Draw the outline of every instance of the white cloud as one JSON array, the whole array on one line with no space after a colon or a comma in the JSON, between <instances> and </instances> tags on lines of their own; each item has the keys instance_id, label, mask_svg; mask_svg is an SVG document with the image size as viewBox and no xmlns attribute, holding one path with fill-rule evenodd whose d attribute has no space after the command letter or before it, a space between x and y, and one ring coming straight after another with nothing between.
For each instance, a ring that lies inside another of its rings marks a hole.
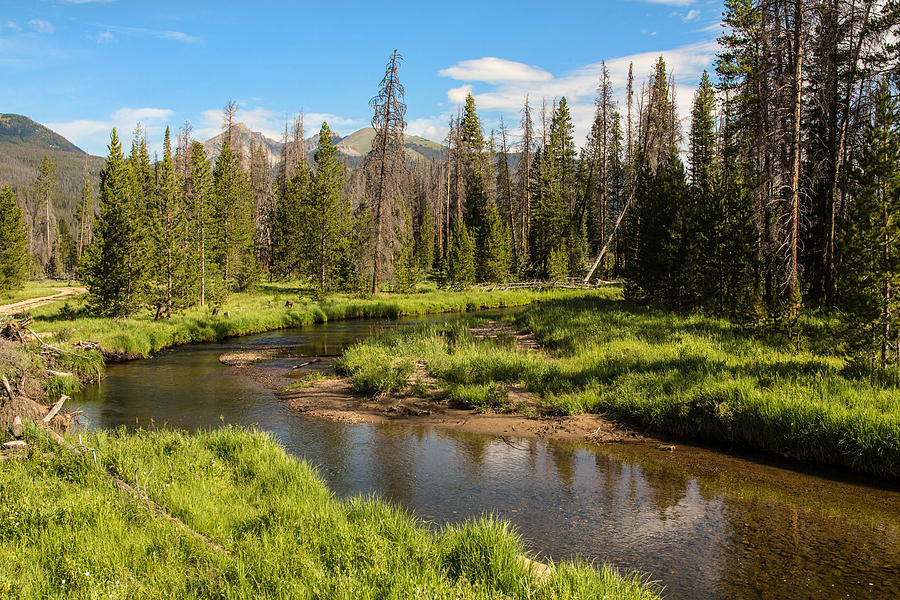
<instances>
[{"instance_id":1,"label":"white cloud","mask_svg":"<svg viewBox=\"0 0 900 600\"><path fill-rule=\"evenodd\" d=\"M135 124L139 122L146 124L152 122L166 119L172 115L173 111L169 109L147 108L121 108L111 114L110 118L117 123L128 123Z\"/></svg>"},{"instance_id":2,"label":"white cloud","mask_svg":"<svg viewBox=\"0 0 900 600\"><path fill-rule=\"evenodd\" d=\"M135 108L123 107L110 114L106 120L89 120L85 119L66 122L45 123L47 127L61 134L75 144L88 152L105 156L111 130L115 127L126 153L130 144L131 134L139 121L147 135L151 150L160 148L167 120L175 114L171 109L147 108Z\"/></svg>"},{"instance_id":3,"label":"white cloud","mask_svg":"<svg viewBox=\"0 0 900 600\"><path fill-rule=\"evenodd\" d=\"M462 81L479 81L493 83L512 81L543 81L552 79L553 75L538 67L494 57L484 57L479 59L462 61L453 66L439 71L439 75Z\"/></svg>"},{"instance_id":4,"label":"white cloud","mask_svg":"<svg viewBox=\"0 0 900 600\"><path fill-rule=\"evenodd\" d=\"M53 33L54 29L53 25L49 22L38 19L33 19L27 22L37 31L41 33Z\"/></svg>"},{"instance_id":5,"label":"white cloud","mask_svg":"<svg viewBox=\"0 0 900 600\"><path fill-rule=\"evenodd\" d=\"M19 25L13 21L8 21L5 23L5 27L9 29L14 31L18 31L21 29Z\"/></svg>"},{"instance_id":6,"label":"white cloud","mask_svg":"<svg viewBox=\"0 0 900 600\"><path fill-rule=\"evenodd\" d=\"M109 43L115 41L115 37L110 31L104 31L92 36L88 34L87 38L94 41L99 44Z\"/></svg>"},{"instance_id":7,"label":"white cloud","mask_svg":"<svg viewBox=\"0 0 900 600\"><path fill-rule=\"evenodd\" d=\"M468 95L474 90L472 85L467 84L462 86L448 90L447 94L448 98L452 103L459 104L463 103Z\"/></svg>"},{"instance_id":8,"label":"white cloud","mask_svg":"<svg viewBox=\"0 0 900 600\"><path fill-rule=\"evenodd\" d=\"M188 43L200 43L201 38L178 31L153 29L149 28L121 26L115 25L100 25L108 31L125 34L143 35L163 39L178 41Z\"/></svg>"},{"instance_id":9,"label":"white cloud","mask_svg":"<svg viewBox=\"0 0 900 600\"><path fill-rule=\"evenodd\" d=\"M687 14L682 17L682 22L688 22L695 19L700 15L700 11L696 9L691 9Z\"/></svg>"},{"instance_id":10,"label":"white cloud","mask_svg":"<svg viewBox=\"0 0 900 600\"><path fill-rule=\"evenodd\" d=\"M111 132L112 124L108 121L78 120L67 122L55 122L45 123L46 126L69 140L79 146L88 138L95 137L99 135L107 135Z\"/></svg>"},{"instance_id":11,"label":"white cloud","mask_svg":"<svg viewBox=\"0 0 900 600\"><path fill-rule=\"evenodd\" d=\"M718 33L723 31L723 24L720 20L704 27L691 31L694 33L699 33L714 32Z\"/></svg>"},{"instance_id":12,"label":"white cloud","mask_svg":"<svg viewBox=\"0 0 900 600\"><path fill-rule=\"evenodd\" d=\"M319 131L323 122L327 122L331 130L336 132L341 128L341 133L345 135L354 131L362 127L361 123L357 120L343 117L329 113L304 113L304 120L307 136L313 135Z\"/></svg>"},{"instance_id":13,"label":"white cloud","mask_svg":"<svg viewBox=\"0 0 900 600\"><path fill-rule=\"evenodd\" d=\"M496 113L515 116L517 121L526 95L530 95L532 107L539 110L542 98L550 102L565 95L572 112L577 144L582 143L590 128L594 110L593 103L602 67L602 63L596 62L559 75L550 74L549 78L536 81L503 81L474 96L479 111L485 112L485 128L495 127L500 118ZM680 117L684 119L688 115L696 86L702 71L712 63L718 48L716 41L707 41L672 49L647 52L610 59L605 62L613 88L613 94L624 109L626 83L629 64L633 64L636 97L640 92L640 86L654 67L659 57L663 56L669 73L675 78ZM472 85L468 84L448 90L447 97L452 103L461 104L473 89Z\"/></svg>"},{"instance_id":14,"label":"white cloud","mask_svg":"<svg viewBox=\"0 0 900 600\"><path fill-rule=\"evenodd\" d=\"M408 122L405 132L408 135L422 137L439 143L443 143L449 131L449 120L452 116L448 114L435 117L416 118Z\"/></svg>"}]
</instances>

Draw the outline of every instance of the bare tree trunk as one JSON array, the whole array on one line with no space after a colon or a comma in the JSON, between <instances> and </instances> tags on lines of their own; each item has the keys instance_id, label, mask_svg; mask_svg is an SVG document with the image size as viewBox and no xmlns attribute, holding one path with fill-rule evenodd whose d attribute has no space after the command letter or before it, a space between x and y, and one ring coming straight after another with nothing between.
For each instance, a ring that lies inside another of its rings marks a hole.
<instances>
[{"instance_id":1,"label":"bare tree trunk","mask_svg":"<svg viewBox=\"0 0 900 600\"><path fill-rule=\"evenodd\" d=\"M793 113L793 137L790 214L788 282L786 288L787 297L790 304L790 314L792 318L796 316L799 309L795 297L799 285L798 274L798 251L800 194L799 185L801 150L802 85L803 43L802 31L804 0L795 0L794 29L794 35L795 71L793 81L794 102Z\"/></svg>"}]
</instances>

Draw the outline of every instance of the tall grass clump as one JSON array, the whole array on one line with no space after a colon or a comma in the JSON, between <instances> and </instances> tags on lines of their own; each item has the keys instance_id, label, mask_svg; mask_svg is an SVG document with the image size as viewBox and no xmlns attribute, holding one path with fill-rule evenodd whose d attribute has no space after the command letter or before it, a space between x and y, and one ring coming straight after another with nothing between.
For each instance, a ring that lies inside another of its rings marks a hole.
<instances>
[{"instance_id":1,"label":"tall grass clump","mask_svg":"<svg viewBox=\"0 0 900 600\"><path fill-rule=\"evenodd\" d=\"M608 580L605 571L583 569L584 582L573 586L567 578L539 580L514 560L523 547L508 525L492 520L454 526L438 533L389 503L375 498L338 499L326 488L310 466L286 454L267 434L232 428L192 434L175 431L100 431L81 437L89 451L80 456L53 446L39 430L30 427L25 435L32 449L27 458L6 460L0 474L3 497L0 510L0 596L14 598L362 598L536 598L589 598L599 584L622 600L658 598L653 591L630 579ZM104 471L114 474L147 494L187 527L227 549L226 554L156 515L116 488Z\"/></svg>"},{"instance_id":2,"label":"tall grass clump","mask_svg":"<svg viewBox=\"0 0 900 600\"><path fill-rule=\"evenodd\" d=\"M862 472L891 477L900 477L900 385L890 378L870 379L853 377L840 357L822 350L828 345L815 332L827 337L829 328L817 322L806 348L800 351L782 340L757 337L724 320L692 315L680 315L634 306L616 298L598 295L550 301L529 307L515 318L518 328L532 332L544 350L536 352L523 350L497 340L475 340L464 323L412 328L367 340L346 352L342 363L351 374L362 368L375 369L382 357L410 360L425 359L429 373L440 380L448 391L461 397L475 397L498 385L519 385L538 395L546 414L604 413L662 433L739 445L797 459L844 466Z\"/></svg>"}]
</instances>

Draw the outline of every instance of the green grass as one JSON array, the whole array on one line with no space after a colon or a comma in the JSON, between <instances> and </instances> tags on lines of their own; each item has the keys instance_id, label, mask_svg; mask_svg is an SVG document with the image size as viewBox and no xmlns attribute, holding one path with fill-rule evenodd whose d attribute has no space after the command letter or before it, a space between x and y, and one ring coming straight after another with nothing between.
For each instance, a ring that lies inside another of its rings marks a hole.
<instances>
[{"instance_id":1,"label":"green grass","mask_svg":"<svg viewBox=\"0 0 900 600\"><path fill-rule=\"evenodd\" d=\"M97 432L81 437L91 450L81 457L54 447L38 430L30 427L26 435L33 449L27 459L7 460L0 471L0 598L302 598L405 599L409 598L616 599L658 598L641 579L578 563L558 565L548 580L540 580L517 558L524 553L522 540L503 522L487 517L435 531L388 503L374 498L338 499L329 492L309 465L286 454L267 434L229 428L192 435L175 431ZM226 548L231 556L212 549L167 521L154 516L113 486L101 467L135 484L182 522Z\"/></svg>"},{"instance_id":2,"label":"green grass","mask_svg":"<svg viewBox=\"0 0 900 600\"><path fill-rule=\"evenodd\" d=\"M232 295L220 308L220 315L213 315L211 307L190 309L173 314L170 319L155 321L151 310L130 318L116 319L92 317L82 310L82 300L33 310L36 331L53 332L56 337L71 342L85 340L98 341L107 357L126 358L139 358L168 347L197 342L216 341L224 338L335 320L370 318L395 318L449 312L458 312L524 305L541 300L576 297L583 292L561 290L540 292L528 290L486 291L476 289L460 292L431 290L413 294L383 294L373 297L357 297L335 294L318 301L302 295L306 290L287 284L270 284L252 292ZM284 307L287 299L294 300L293 308Z\"/></svg>"},{"instance_id":3,"label":"green grass","mask_svg":"<svg viewBox=\"0 0 900 600\"><path fill-rule=\"evenodd\" d=\"M0 305L11 304L30 299L57 294L56 288L61 288L70 287L70 283L63 281L41 280L39 281L29 281L20 289L0 293Z\"/></svg>"},{"instance_id":4,"label":"green grass","mask_svg":"<svg viewBox=\"0 0 900 600\"><path fill-rule=\"evenodd\" d=\"M502 341L477 341L463 324L432 325L389 332L347 350L339 366L356 381L390 361L425 359L430 373L451 390L465 385L475 390L494 383L521 384L539 396L547 413L563 415L585 412L606 414L656 431L684 437L731 443L796 459L844 466L862 472L895 478L900 476L900 389L895 383L854 378L840 357L813 350L827 347L827 340L813 337L805 350L797 351L785 343L753 337L724 320L695 316L682 316L634 307L616 297L597 295L533 305L518 316L518 326L531 331L547 353L522 351ZM822 336L827 336L828 327L816 322Z\"/></svg>"}]
</instances>

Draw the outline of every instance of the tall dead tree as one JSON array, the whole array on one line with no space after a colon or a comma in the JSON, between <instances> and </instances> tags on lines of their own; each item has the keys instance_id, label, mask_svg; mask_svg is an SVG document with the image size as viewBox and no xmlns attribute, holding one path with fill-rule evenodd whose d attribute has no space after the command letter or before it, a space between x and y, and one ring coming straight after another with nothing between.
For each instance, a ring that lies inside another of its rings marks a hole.
<instances>
[{"instance_id":1,"label":"tall dead tree","mask_svg":"<svg viewBox=\"0 0 900 600\"><path fill-rule=\"evenodd\" d=\"M370 183L370 196L373 207L374 220L374 253L372 287L372 294L378 294L384 249L385 222L392 213L390 202L404 166L404 136L406 107L405 102L405 91L397 76L402 57L395 48L388 62L384 77L379 85L379 93L369 101L374 113L371 124L376 133L372 149L366 157L365 167Z\"/></svg>"},{"instance_id":2,"label":"tall dead tree","mask_svg":"<svg viewBox=\"0 0 900 600\"><path fill-rule=\"evenodd\" d=\"M519 238L521 246L519 250L519 256L528 257L528 241L530 233L531 209L531 175L534 159L534 150L535 142L533 124L528 94L526 96L520 123L522 134L520 142L520 157L518 162L519 206Z\"/></svg>"}]
</instances>

